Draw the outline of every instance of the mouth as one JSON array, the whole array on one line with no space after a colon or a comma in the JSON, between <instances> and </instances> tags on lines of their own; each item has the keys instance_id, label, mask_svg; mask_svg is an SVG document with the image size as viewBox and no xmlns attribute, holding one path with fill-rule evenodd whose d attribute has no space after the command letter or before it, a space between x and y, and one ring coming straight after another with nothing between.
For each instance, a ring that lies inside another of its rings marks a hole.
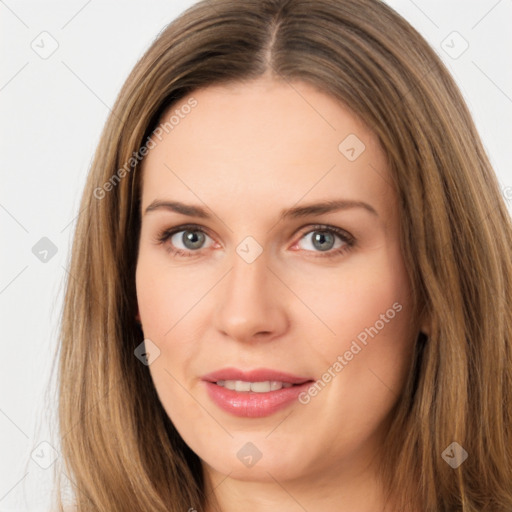
<instances>
[{"instance_id":1,"label":"mouth","mask_svg":"<svg viewBox=\"0 0 512 512\"><path fill-rule=\"evenodd\" d=\"M207 375L203 377L210 399L219 407L225 411L236 416L253 418L267 416L293 404L301 393L307 390L313 379L273 370L262 369L245 372L233 368L229 368Z\"/></svg>"},{"instance_id":2,"label":"mouth","mask_svg":"<svg viewBox=\"0 0 512 512\"><path fill-rule=\"evenodd\" d=\"M250 382L238 380L218 380L215 384L222 387L239 392L246 392L265 393L291 387L298 385L287 382L273 381Z\"/></svg>"},{"instance_id":3,"label":"mouth","mask_svg":"<svg viewBox=\"0 0 512 512\"><path fill-rule=\"evenodd\" d=\"M271 387L282 383L285 388L289 385L303 384L314 379L296 375L283 371L264 368L244 371L236 368L230 367L213 372L203 376L202 379L209 382L212 382L229 389L236 389L231 386L241 386L240 391L250 391L247 385L256 385L254 391L258 392L257 388L261 388L269 383Z\"/></svg>"}]
</instances>

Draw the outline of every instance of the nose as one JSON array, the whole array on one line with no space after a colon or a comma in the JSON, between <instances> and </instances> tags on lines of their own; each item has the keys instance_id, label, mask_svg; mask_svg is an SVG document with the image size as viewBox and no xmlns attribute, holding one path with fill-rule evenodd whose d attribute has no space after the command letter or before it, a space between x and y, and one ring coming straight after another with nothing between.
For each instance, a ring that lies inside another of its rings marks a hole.
<instances>
[{"instance_id":1,"label":"nose","mask_svg":"<svg viewBox=\"0 0 512 512\"><path fill-rule=\"evenodd\" d=\"M214 319L216 329L224 335L240 342L249 342L259 340L265 340L269 341L283 334L289 326L289 320L286 304L287 299L284 287L270 268L264 251L254 262L248 263L237 254L234 255L232 268L224 280L216 298L217 302Z\"/></svg>"}]
</instances>

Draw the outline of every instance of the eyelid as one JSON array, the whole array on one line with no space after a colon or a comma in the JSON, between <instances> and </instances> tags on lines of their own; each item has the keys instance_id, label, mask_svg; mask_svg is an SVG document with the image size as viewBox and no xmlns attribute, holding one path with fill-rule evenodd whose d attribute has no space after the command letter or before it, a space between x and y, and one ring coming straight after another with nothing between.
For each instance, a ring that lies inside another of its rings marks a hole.
<instances>
[{"instance_id":1,"label":"eyelid","mask_svg":"<svg viewBox=\"0 0 512 512\"><path fill-rule=\"evenodd\" d=\"M347 231L341 228L334 226L326 224L310 224L300 229L299 232L301 232L301 238L310 233L316 231L327 231L332 232L340 237L344 241L348 243L351 242L355 242L355 238Z\"/></svg>"},{"instance_id":2,"label":"eyelid","mask_svg":"<svg viewBox=\"0 0 512 512\"><path fill-rule=\"evenodd\" d=\"M204 226L195 224L184 224L178 225L173 227L164 229L160 231L159 236L171 236L179 232L184 231L198 231L202 232L208 236L213 239L214 238L210 233L209 229Z\"/></svg>"}]
</instances>

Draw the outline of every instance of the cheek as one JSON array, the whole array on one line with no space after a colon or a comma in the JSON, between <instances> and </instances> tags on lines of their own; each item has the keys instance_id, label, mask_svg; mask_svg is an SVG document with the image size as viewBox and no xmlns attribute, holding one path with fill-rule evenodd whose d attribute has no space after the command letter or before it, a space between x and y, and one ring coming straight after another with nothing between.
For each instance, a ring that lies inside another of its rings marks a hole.
<instances>
[{"instance_id":1,"label":"cheek","mask_svg":"<svg viewBox=\"0 0 512 512\"><path fill-rule=\"evenodd\" d=\"M362 259L333 271L329 274L301 285L299 293L305 298L304 302L314 305L314 314L322 320L323 326L315 322L316 336L315 351L320 354L326 370L338 360L338 356L343 356L343 373L356 383L366 386L374 379L367 379L372 370L395 388L401 385L410 360L413 336L410 319L412 314L410 291L405 268L398 252L389 255L383 252L370 262ZM304 319L302 329L313 337L311 323Z\"/></svg>"},{"instance_id":2,"label":"cheek","mask_svg":"<svg viewBox=\"0 0 512 512\"><path fill-rule=\"evenodd\" d=\"M358 440L362 442L384 419L395 403L404 385L412 358L413 336L410 319L412 314L409 288L405 270L400 259L389 260L394 264L387 264L388 258L374 259L373 265L363 265L341 270L337 276L334 271L329 279L316 280L308 298L315 307L315 312L330 329L316 323L316 333L324 333L315 337L308 319L303 320L302 331L309 333L306 337L315 339L315 352L320 383L309 397L313 411L324 416L324 420L334 429L342 420L344 428L339 435L343 442L352 445ZM305 285L300 293L308 293Z\"/></svg>"},{"instance_id":3,"label":"cheek","mask_svg":"<svg viewBox=\"0 0 512 512\"><path fill-rule=\"evenodd\" d=\"M174 421L174 414L182 415L192 421L200 420L200 411L193 408L184 409L182 404L188 404L190 399L184 389L189 384L180 369L185 368L188 362L193 356L193 346L188 343L179 343L176 337L181 327L180 320L190 308L189 304L194 300L194 286L185 286L180 280L180 273L173 269L163 268L162 264L141 253L137 266L136 275L136 285L138 306L143 326L144 338L153 341L159 348L160 354L148 367L156 390L161 402L169 417Z\"/></svg>"},{"instance_id":4,"label":"cheek","mask_svg":"<svg viewBox=\"0 0 512 512\"><path fill-rule=\"evenodd\" d=\"M151 337L163 339L176 324L197 304L208 289L208 281L201 278L196 273L192 274L189 269L172 267L162 262L162 257L156 258L142 253L137 264L136 279L137 300L145 335Z\"/></svg>"},{"instance_id":5,"label":"cheek","mask_svg":"<svg viewBox=\"0 0 512 512\"><path fill-rule=\"evenodd\" d=\"M329 272L317 273L314 279L302 280L296 288L297 293L317 316L322 320L333 336L342 339L353 338L380 320L382 313L393 320L386 324L386 328L392 324L397 325L401 322L394 321L407 316L403 314L409 307L410 293L405 271L400 258L389 259L383 255L377 258L359 258L349 265L332 268ZM396 310L401 309L400 315Z\"/></svg>"},{"instance_id":6,"label":"cheek","mask_svg":"<svg viewBox=\"0 0 512 512\"><path fill-rule=\"evenodd\" d=\"M201 345L196 341L199 335L196 336L195 329L200 328L202 313L201 300L212 285L208 276L201 276L185 268L170 267L162 258L142 253L139 258L136 273L136 285L138 306L143 326L144 337L154 342L160 350L160 356L149 366L158 394L164 392L167 397L166 404L180 396L180 384L188 386L187 376L185 371L201 350Z\"/></svg>"}]
</instances>

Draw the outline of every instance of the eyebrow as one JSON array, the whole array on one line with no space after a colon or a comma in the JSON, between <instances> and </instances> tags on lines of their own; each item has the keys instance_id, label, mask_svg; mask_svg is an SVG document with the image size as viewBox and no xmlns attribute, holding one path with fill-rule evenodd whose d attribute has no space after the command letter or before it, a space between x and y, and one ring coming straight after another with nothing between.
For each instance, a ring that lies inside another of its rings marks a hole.
<instances>
[{"instance_id":1,"label":"eyebrow","mask_svg":"<svg viewBox=\"0 0 512 512\"><path fill-rule=\"evenodd\" d=\"M374 207L367 203L362 201L346 199L337 199L308 204L301 206L297 206L282 210L279 216L280 221L290 218L300 218L308 216L316 216L337 211L357 208L361 208L375 216L379 216ZM153 211L160 210L165 210L175 212L184 215L206 219L210 219L212 216L206 209L200 206L186 204L176 201L154 200L146 209L144 215Z\"/></svg>"}]
</instances>

